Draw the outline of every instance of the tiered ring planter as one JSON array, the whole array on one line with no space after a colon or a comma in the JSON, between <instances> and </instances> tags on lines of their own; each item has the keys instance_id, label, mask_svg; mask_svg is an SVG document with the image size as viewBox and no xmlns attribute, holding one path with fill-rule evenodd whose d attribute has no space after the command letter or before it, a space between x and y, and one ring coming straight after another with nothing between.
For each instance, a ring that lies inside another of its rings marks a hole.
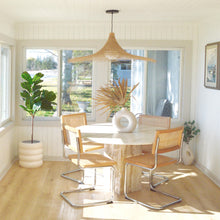
<instances>
[{"instance_id":1,"label":"tiered ring planter","mask_svg":"<svg viewBox=\"0 0 220 220\"><path fill-rule=\"evenodd\" d=\"M43 147L42 142L38 141L34 141L34 143L31 143L31 141L23 141L19 143L19 165L26 168L35 168L40 167L43 163Z\"/></svg>"}]
</instances>

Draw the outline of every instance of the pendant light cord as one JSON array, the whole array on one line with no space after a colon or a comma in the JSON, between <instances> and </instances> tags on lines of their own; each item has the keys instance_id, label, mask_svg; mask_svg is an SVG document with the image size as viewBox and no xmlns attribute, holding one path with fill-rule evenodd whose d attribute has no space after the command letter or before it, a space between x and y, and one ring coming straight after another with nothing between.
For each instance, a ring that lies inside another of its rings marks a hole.
<instances>
[{"instance_id":1,"label":"pendant light cord","mask_svg":"<svg viewBox=\"0 0 220 220\"><path fill-rule=\"evenodd\" d=\"M113 12L112 12L111 25L111 32L113 32Z\"/></svg>"},{"instance_id":2,"label":"pendant light cord","mask_svg":"<svg viewBox=\"0 0 220 220\"><path fill-rule=\"evenodd\" d=\"M119 13L119 10L115 9L110 9L112 10L106 10L106 13L111 14L111 32L113 32L113 14L118 13Z\"/></svg>"}]
</instances>

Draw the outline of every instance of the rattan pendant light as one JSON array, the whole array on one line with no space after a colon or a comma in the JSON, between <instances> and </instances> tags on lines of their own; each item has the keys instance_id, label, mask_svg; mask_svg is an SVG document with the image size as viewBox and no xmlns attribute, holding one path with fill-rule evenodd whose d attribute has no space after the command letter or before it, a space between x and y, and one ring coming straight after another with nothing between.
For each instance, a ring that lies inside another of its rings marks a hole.
<instances>
[{"instance_id":1,"label":"rattan pendant light","mask_svg":"<svg viewBox=\"0 0 220 220\"><path fill-rule=\"evenodd\" d=\"M155 61L156 60L145 57L133 55L129 53L126 52L118 43L115 37L115 35L113 31L113 14L117 13L120 11L118 10L106 10L106 14L107 13L112 15L111 20L111 31L108 39L104 46L97 52L91 55L80 57L76 57L68 60L68 62L73 63L87 61L97 60L106 61L111 60L109 61L126 60L141 60L155 62Z\"/></svg>"}]
</instances>

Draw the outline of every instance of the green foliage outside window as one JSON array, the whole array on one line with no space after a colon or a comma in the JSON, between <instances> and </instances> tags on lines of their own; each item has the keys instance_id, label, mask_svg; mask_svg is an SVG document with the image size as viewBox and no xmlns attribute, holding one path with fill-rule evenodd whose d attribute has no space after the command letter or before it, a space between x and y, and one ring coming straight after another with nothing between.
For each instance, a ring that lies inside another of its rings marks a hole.
<instances>
[{"instance_id":1,"label":"green foliage outside window","mask_svg":"<svg viewBox=\"0 0 220 220\"><path fill-rule=\"evenodd\" d=\"M26 64L27 69L28 71L31 70L45 70L56 69L57 67L57 61L56 63L51 55L50 57L46 57L42 59L38 57L39 58L31 58L27 59Z\"/></svg>"}]
</instances>

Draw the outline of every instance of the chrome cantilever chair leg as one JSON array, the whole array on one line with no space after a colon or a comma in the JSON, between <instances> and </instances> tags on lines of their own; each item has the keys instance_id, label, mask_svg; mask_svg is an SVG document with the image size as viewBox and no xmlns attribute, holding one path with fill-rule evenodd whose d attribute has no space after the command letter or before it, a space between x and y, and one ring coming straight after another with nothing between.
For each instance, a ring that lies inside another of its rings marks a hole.
<instances>
[{"instance_id":1,"label":"chrome cantilever chair leg","mask_svg":"<svg viewBox=\"0 0 220 220\"><path fill-rule=\"evenodd\" d=\"M171 205L178 203L182 201L182 199L178 197L155 189L155 187L152 182L153 180L153 170L133 164L127 163L125 165L125 173L124 190L125 198L135 202L139 204L152 209L159 210L163 209ZM128 196L127 191L127 169L128 165L139 167L141 168L149 171L149 181L150 189L151 191L160 193L164 195L172 198L176 200L175 201L168 203L162 206L156 207L157 206L152 206L148 204L142 202ZM158 185L157 183L156 185Z\"/></svg>"},{"instance_id":2,"label":"chrome cantilever chair leg","mask_svg":"<svg viewBox=\"0 0 220 220\"><path fill-rule=\"evenodd\" d=\"M83 169L79 167L79 168L74 170L62 173L61 176L62 177L69 180L76 182L80 184L83 184L84 182L84 180L79 180L68 176L68 174L75 173L81 171L85 172L84 171L84 169ZM84 174L83 177L84 179Z\"/></svg>"},{"instance_id":3,"label":"chrome cantilever chair leg","mask_svg":"<svg viewBox=\"0 0 220 220\"><path fill-rule=\"evenodd\" d=\"M85 191L90 191L95 190L96 182L96 170L94 173L94 185L90 187L87 188L77 189L69 191L65 191L60 193L61 197L68 203L73 207L78 208L86 207L91 206L99 205L104 204L109 204L113 203L114 197L114 179L115 175L114 173L114 169L115 168L111 167L113 172L113 178L111 182L111 198L108 199L95 202L80 204L73 203L66 195L67 194L80 192ZM97 169L95 168L94 168L95 170Z\"/></svg>"},{"instance_id":4,"label":"chrome cantilever chair leg","mask_svg":"<svg viewBox=\"0 0 220 220\"><path fill-rule=\"evenodd\" d=\"M165 182L169 181L168 177L161 175L153 173L152 176L154 177L158 177L162 179L162 180L154 184L152 182L153 187L156 187L161 184ZM143 171L142 174L143 172L144 176L148 176L149 178L149 172Z\"/></svg>"}]
</instances>

